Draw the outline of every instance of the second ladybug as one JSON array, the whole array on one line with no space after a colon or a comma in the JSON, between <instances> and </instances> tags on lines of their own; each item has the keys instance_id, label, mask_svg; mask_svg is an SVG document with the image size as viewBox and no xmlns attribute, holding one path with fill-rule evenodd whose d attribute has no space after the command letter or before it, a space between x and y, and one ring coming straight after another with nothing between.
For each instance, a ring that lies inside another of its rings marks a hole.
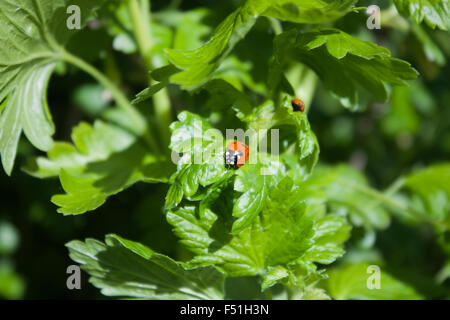
<instances>
[{"instance_id":1,"label":"second ladybug","mask_svg":"<svg viewBox=\"0 0 450 320\"><path fill-rule=\"evenodd\" d=\"M303 112L305 111L305 105L303 101L299 99L293 99L291 100L291 104L292 106L294 111L298 111Z\"/></svg>"},{"instance_id":2,"label":"second ladybug","mask_svg":"<svg viewBox=\"0 0 450 320\"><path fill-rule=\"evenodd\" d=\"M228 169L233 168L239 168L243 166L247 162L249 158L249 149L246 144L239 141L231 141L227 146L224 157L225 159L225 165Z\"/></svg>"}]
</instances>

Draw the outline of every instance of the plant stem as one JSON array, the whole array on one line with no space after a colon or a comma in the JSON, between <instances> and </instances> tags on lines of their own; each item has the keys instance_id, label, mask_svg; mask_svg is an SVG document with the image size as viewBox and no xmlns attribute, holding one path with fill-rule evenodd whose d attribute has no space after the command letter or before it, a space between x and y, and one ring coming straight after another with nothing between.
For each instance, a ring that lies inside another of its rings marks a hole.
<instances>
[{"instance_id":1,"label":"plant stem","mask_svg":"<svg viewBox=\"0 0 450 320\"><path fill-rule=\"evenodd\" d=\"M159 129L164 146L169 151L168 147L170 140L170 134L169 127L172 121L172 116L170 99L166 88L160 89L160 91L153 95L153 100L156 118L158 119L158 123ZM152 85L154 81L150 81L150 85Z\"/></svg>"},{"instance_id":2,"label":"plant stem","mask_svg":"<svg viewBox=\"0 0 450 320\"><path fill-rule=\"evenodd\" d=\"M150 28L151 24L151 20L150 1L148 0L127 0L128 9L133 25L133 29L140 53L143 58L148 74L153 68L151 58L152 37ZM167 90L164 88L153 96L153 101L155 114L158 124L159 130L164 146L168 146L170 138L169 126L171 122L171 110L170 101ZM153 85L155 83L149 78L149 86Z\"/></svg>"},{"instance_id":3,"label":"plant stem","mask_svg":"<svg viewBox=\"0 0 450 320\"><path fill-rule=\"evenodd\" d=\"M89 74L110 91L116 101L118 106L128 114L134 123L136 131L141 134L155 153L158 150L157 145L153 138L149 135L146 122L142 115L135 108L113 82L112 82L102 73L97 69L83 60L72 54L66 51L62 51L62 58L63 60L72 64Z\"/></svg>"},{"instance_id":4,"label":"plant stem","mask_svg":"<svg viewBox=\"0 0 450 320\"><path fill-rule=\"evenodd\" d=\"M98 70L94 67L83 60L77 57L66 51L63 54L63 59L68 62L78 67L89 74L101 83L105 87L110 90L116 101L121 108L127 112L133 120L137 126L140 133L145 130L146 125L140 114L138 112L130 103L128 100L118 88L104 75Z\"/></svg>"},{"instance_id":5,"label":"plant stem","mask_svg":"<svg viewBox=\"0 0 450 320\"><path fill-rule=\"evenodd\" d=\"M390 196L397 192L399 190L404 186L405 180L403 177L401 177L397 179L385 190L384 194L387 196Z\"/></svg>"},{"instance_id":6,"label":"plant stem","mask_svg":"<svg viewBox=\"0 0 450 320\"><path fill-rule=\"evenodd\" d=\"M147 71L149 71L152 69L151 62L151 49L152 45L151 41L150 20L150 14L149 1L141 1L139 5L138 0L127 0L128 11L130 15L133 26L133 31L140 53L143 58Z\"/></svg>"},{"instance_id":7,"label":"plant stem","mask_svg":"<svg viewBox=\"0 0 450 320\"><path fill-rule=\"evenodd\" d=\"M383 194L387 197L389 197L391 196L403 187L404 183L404 178L402 177L398 179L385 190L382 194ZM374 199L369 203L367 204L367 208L371 209L377 206L381 203L381 200L379 199Z\"/></svg>"}]
</instances>

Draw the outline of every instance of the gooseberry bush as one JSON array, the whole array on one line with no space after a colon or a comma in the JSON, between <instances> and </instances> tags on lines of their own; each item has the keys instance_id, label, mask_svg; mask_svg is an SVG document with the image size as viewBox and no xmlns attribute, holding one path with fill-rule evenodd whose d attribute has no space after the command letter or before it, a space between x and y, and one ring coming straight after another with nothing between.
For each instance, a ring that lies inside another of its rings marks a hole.
<instances>
[{"instance_id":1,"label":"gooseberry bush","mask_svg":"<svg viewBox=\"0 0 450 320\"><path fill-rule=\"evenodd\" d=\"M349 113L363 112L373 105L390 102L401 124L408 123L400 109L408 98L408 85L421 75L411 64L392 55L366 26L368 3L355 0L260 0L232 1L222 6L180 8L179 0L153 8L148 0L1 0L0 5L0 151L4 172L11 176L20 139L25 140L44 154L33 156L21 167L25 172L39 179L58 178L62 189L50 198L61 215L92 214L107 201L136 184L155 184L154 188L166 192L165 201L157 202L148 215L164 214L184 252L179 258L152 251L152 243L141 243L108 233L104 239L73 240L66 244L70 256L90 277L90 282L106 296L165 299L420 299L428 296L384 267L384 260L371 251L378 235L389 227L394 218L407 225L428 224L443 251L449 252L448 231L450 224L450 163L443 161L406 172L384 190L375 190L362 171L348 164L325 164L319 155L321 141L313 131L314 121L308 117L317 100L326 94ZM93 121L82 121L72 128L70 141L54 141L55 127L47 100L49 77L71 77L75 70L83 71L98 82L110 104L85 110ZM445 56L427 33L432 29L448 30L448 1L392 0L381 13L381 28L402 28L419 39L429 60L445 65ZM223 153L227 144L226 129L268 133L278 129L277 142L246 134L254 161L237 168L226 168ZM111 52L140 66L138 78L146 82L141 91L129 91ZM87 52L101 50L107 54L101 67L94 66ZM92 44L84 39L102 29L110 41ZM380 286L373 289L369 278L374 267L380 270ZM295 98L303 99L306 111L294 111L290 101ZM445 282L450 269L443 260L439 276ZM214 139L205 132L215 129L222 140ZM201 162L192 161L199 153L203 156ZM81 29L69 27L78 22Z\"/></svg>"}]
</instances>

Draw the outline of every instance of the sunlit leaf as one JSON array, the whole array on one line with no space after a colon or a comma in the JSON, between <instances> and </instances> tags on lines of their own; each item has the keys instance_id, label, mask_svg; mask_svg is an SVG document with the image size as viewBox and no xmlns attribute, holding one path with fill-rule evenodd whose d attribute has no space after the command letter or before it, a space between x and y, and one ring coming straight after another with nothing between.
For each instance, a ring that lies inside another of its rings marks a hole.
<instances>
[{"instance_id":1,"label":"sunlit leaf","mask_svg":"<svg viewBox=\"0 0 450 320\"><path fill-rule=\"evenodd\" d=\"M176 234L181 238L181 242L196 254L191 263L197 265L204 265L213 264L231 276L255 275L269 272L264 283L265 288L285 279L285 274L289 272L289 278L295 278L300 284L300 275L296 266L309 266L311 272L316 272L313 262L330 263L343 254L341 243L349 237L349 228L344 218L330 215L319 214L304 202L300 197L301 189L293 185L292 179L285 178L274 187L269 194L261 213L261 217L256 217L251 225L235 235L230 234L233 220L231 213L232 203L229 197L232 190L228 188L222 191L221 196L217 198L204 209L197 212L196 208L189 206L167 212L167 220L174 226ZM304 284L310 281L303 277ZM284 265L285 271L279 267Z\"/></svg>"},{"instance_id":2,"label":"sunlit leaf","mask_svg":"<svg viewBox=\"0 0 450 320\"><path fill-rule=\"evenodd\" d=\"M0 116L0 150L3 167L7 175L11 174L17 150L17 145L22 132L35 147L43 151L49 151L53 146L54 125L47 105L46 92L48 82L56 61L60 60L64 45L77 30L66 27L67 7L73 2L68 0L45 0L27 1L9 0L0 2L0 102L8 97ZM100 6L103 1L80 0L76 2L82 13L81 22L82 26L91 15L94 9Z\"/></svg>"},{"instance_id":3,"label":"sunlit leaf","mask_svg":"<svg viewBox=\"0 0 450 320\"><path fill-rule=\"evenodd\" d=\"M447 0L393 0L398 10L403 16L407 17L411 17L416 23L421 23L423 20L429 27L433 28L437 27L443 30L448 30L450 16L449 15L449 5Z\"/></svg>"},{"instance_id":4,"label":"sunlit leaf","mask_svg":"<svg viewBox=\"0 0 450 320\"><path fill-rule=\"evenodd\" d=\"M238 41L245 37L255 23L257 18L261 15L299 23L320 23L341 17L351 10L355 1L342 0L334 1L310 0L306 1L294 0L247 0L244 5L240 7L228 16L216 29L213 35L208 42L201 47L197 49L185 51L170 49L166 50L167 55L171 63L183 71L171 77L171 82L179 84L185 89L194 89L200 86L210 79L214 72L229 54Z\"/></svg>"},{"instance_id":5,"label":"sunlit leaf","mask_svg":"<svg viewBox=\"0 0 450 320\"><path fill-rule=\"evenodd\" d=\"M369 229L384 229L390 224L390 217L378 200L371 197L366 190L372 190L363 174L357 170L346 165L332 166L320 166L315 170L313 174L306 182L306 188L319 189L324 193L323 197L328 204L336 210L343 210L349 214L354 224L363 226Z\"/></svg>"},{"instance_id":6,"label":"sunlit leaf","mask_svg":"<svg viewBox=\"0 0 450 320\"><path fill-rule=\"evenodd\" d=\"M67 194L53 196L52 201L60 207L58 211L65 214L78 214L93 210L103 204L109 196L119 192L139 181L154 183L159 182L167 182L174 166L164 158L159 158L151 154L145 144L134 135L119 127L97 120L93 126L86 123L82 123L75 127L72 134L73 145L65 142L57 142L53 148L48 152L48 157L37 157L24 169L30 174L41 178L59 176L62 185Z\"/></svg>"},{"instance_id":7,"label":"sunlit leaf","mask_svg":"<svg viewBox=\"0 0 450 320\"><path fill-rule=\"evenodd\" d=\"M450 224L450 163L441 163L423 169L406 176L405 185L412 193L412 206L425 214L424 217L429 217L437 223L444 222L448 228Z\"/></svg>"},{"instance_id":8,"label":"sunlit leaf","mask_svg":"<svg viewBox=\"0 0 450 320\"><path fill-rule=\"evenodd\" d=\"M375 300L414 300L423 298L415 291L414 288L406 284L395 278L387 272L382 269L370 269L370 265L365 263L353 264L334 269L329 272L329 278L326 282L327 293L333 298L341 300L346 299ZM374 279L379 275L379 287L377 287L377 280ZM373 274L379 270L379 274Z\"/></svg>"},{"instance_id":9,"label":"sunlit leaf","mask_svg":"<svg viewBox=\"0 0 450 320\"><path fill-rule=\"evenodd\" d=\"M223 156L224 148L224 140L220 131L216 130L204 119L194 114L184 111L178 115L178 121L171 124L170 128L172 132L170 147L176 154L180 154L177 165L177 170L170 179L172 184L166 197L166 208L169 209L177 205L183 199L183 195L190 197L194 196L197 192L200 186L204 187L213 183L222 177L226 172Z\"/></svg>"},{"instance_id":10,"label":"sunlit leaf","mask_svg":"<svg viewBox=\"0 0 450 320\"><path fill-rule=\"evenodd\" d=\"M175 261L165 255L159 254L139 243L124 239L116 235L111 234L106 236L104 243L94 239L88 239L84 242L76 240L67 243L71 258L80 265L90 276L90 282L95 286L101 289L104 295L164 300L171 299L196 299L206 300L223 298L223 285L224 279L223 275L213 267L192 268L186 264Z\"/></svg>"}]
</instances>

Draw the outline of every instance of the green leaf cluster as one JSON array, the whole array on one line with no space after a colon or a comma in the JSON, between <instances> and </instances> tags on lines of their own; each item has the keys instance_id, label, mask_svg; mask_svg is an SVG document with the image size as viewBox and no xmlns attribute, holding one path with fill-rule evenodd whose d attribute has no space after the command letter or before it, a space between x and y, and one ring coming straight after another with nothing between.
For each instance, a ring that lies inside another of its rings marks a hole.
<instances>
[{"instance_id":1,"label":"green leaf cluster","mask_svg":"<svg viewBox=\"0 0 450 320\"><path fill-rule=\"evenodd\" d=\"M47 151L51 149L54 143L52 138L55 129L46 99L46 91L49 79L57 61L62 60L63 46L77 30L71 30L65 27L66 9L72 2L67 0L56 0L20 1L3 1L0 5L0 100L2 104L0 118L0 151L3 168L9 176L13 167L17 151L17 147L22 131L33 145L40 150ZM83 13L81 20L83 25L95 9L101 5L103 1L96 1L80 0L76 4Z\"/></svg>"},{"instance_id":2,"label":"green leaf cluster","mask_svg":"<svg viewBox=\"0 0 450 320\"><path fill-rule=\"evenodd\" d=\"M59 206L58 212L68 215L79 214L96 209L104 203L108 197L121 191L139 181L154 183L167 181L174 166L164 158L156 156L150 153L146 144L132 133L116 125L110 124L97 120L93 126L83 122L73 129L72 136L73 144L58 141L48 153L48 157L38 157L32 160L25 169L29 174L41 178L58 176L66 194L52 196L52 202Z\"/></svg>"},{"instance_id":3,"label":"green leaf cluster","mask_svg":"<svg viewBox=\"0 0 450 320\"><path fill-rule=\"evenodd\" d=\"M407 62L391 57L389 50L370 42L360 40L338 29L330 28L323 28L303 33L295 29L284 32L275 38L275 52L272 64L272 78L277 86L276 80L281 78L280 74L287 63L293 60L299 61L314 70L325 86L329 90L337 97L344 106L353 109L360 109L359 98L363 93L371 93L378 101L386 101L388 97L387 84L400 85L406 85L405 80L415 79L418 73Z\"/></svg>"},{"instance_id":4,"label":"green leaf cluster","mask_svg":"<svg viewBox=\"0 0 450 320\"><path fill-rule=\"evenodd\" d=\"M272 188L260 216L256 217L252 225L244 229L236 235L232 235L233 218L228 209L233 205L220 197L211 208L188 206L170 211L167 215L168 220L175 228L175 233L181 238L181 242L197 255L189 263L196 265L215 265L229 276L263 275L262 289L266 289L279 281L290 283L295 286L301 287L320 278L322 271L318 271L314 263L329 264L343 254L342 243L348 238L350 229L345 219L337 215L326 215L323 205L308 205L301 197L301 187L294 186L292 179L286 177ZM233 192L229 187L222 192Z\"/></svg>"},{"instance_id":5,"label":"green leaf cluster","mask_svg":"<svg viewBox=\"0 0 450 320\"><path fill-rule=\"evenodd\" d=\"M244 5L240 7L226 18L216 29L213 35L208 42L201 47L193 50L179 50L171 49L166 51L170 62L183 71L171 77L171 82L179 84L185 89L193 89L198 87L208 81L223 60L228 56L230 52L237 43L242 40L254 25L259 16L265 16L300 23L319 23L339 18L349 12L353 7L355 1L343 0L333 1L311 0L306 1L292 0L275 1L271 0L247 0Z\"/></svg>"}]
</instances>

